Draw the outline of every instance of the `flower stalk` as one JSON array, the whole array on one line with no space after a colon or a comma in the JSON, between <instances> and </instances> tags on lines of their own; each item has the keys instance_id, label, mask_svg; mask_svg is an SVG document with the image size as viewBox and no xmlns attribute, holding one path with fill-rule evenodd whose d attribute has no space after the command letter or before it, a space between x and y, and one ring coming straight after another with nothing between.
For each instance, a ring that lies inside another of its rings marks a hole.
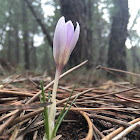
<instances>
[{"instance_id":1,"label":"flower stalk","mask_svg":"<svg viewBox=\"0 0 140 140\"><path fill-rule=\"evenodd\" d=\"M52 135L52 131L53 133L55 119L56 113L56 95L58 86L59 78L59 77L61 73L62 72L57 69L56 70L55 77L53 88L53 91L51 101L52 103L49 109L49 131L51 137Z\"/></svg>"}]
</instances>

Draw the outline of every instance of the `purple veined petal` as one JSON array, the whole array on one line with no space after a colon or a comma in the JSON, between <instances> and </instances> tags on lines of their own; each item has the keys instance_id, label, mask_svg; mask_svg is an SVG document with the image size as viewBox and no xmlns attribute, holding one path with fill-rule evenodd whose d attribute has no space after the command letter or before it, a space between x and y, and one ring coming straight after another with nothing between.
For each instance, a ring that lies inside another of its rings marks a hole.
<instances>
[{"instance_id":1,"label":"purple veined petal","mask_svg":"<svg viewBox=\"0 0 140 140\"><path fill-rule=\"evenodd\" d=\"M77 24L73 37L70 44L70 55L73 50L78 40L80 31L80 27L78 22L76 22Z\"/></svg>"},{"instance_id":2,"label":"purple veined petal","mask_svg":"<svg viewBox=\"0 0 140 140\"><path fill-rule=\"evenodd\" d=\"M69 48L69 46L74 34L74 27L71 21L69 21L66 23L67 31L67 45Z\"/></svg>"},{"instance_id":3,"label":"purple veined petal","mask_svg":"<svg viewBox=\"0 0 140 140\"><path fill-rule=\"evenodd\" d=\"M66 18L62 17L58 20L58 23L57 23L54 35L53 46L53 53L55 60L56 61L59 57L60 56L61 56L65 49L66 44L67 40L67 29L65 21L65 19Z\"/></svg>"}]
</instances>

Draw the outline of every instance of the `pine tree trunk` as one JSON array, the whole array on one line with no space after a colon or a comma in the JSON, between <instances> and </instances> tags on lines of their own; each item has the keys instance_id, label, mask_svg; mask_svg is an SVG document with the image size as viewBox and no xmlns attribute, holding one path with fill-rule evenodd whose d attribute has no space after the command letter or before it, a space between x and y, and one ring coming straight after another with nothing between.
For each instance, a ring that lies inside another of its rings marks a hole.
<instances>
[{"instance_id":1,"label":"pine tree trunk","mask_svg":"<svg viewBox=\"0 0 140 140\"><path fill-rule=\"evenodd\" d=\"M36 69L37 67L37 56L36 47L34 46L34 42L33 39L31 43L32 47L32 56L31 54L32 64L33 68Z\"/></svg>"},{"instance_id":2,"label":"pine tree trunk","mask_svg":"<svg viewBox=\"0 0 140 140\"><path fill-rule=\"evenodd\" d=\"M8 32L8 42L7 53L7 57L8 63L9 63L13 62L10 60L12 59L11 56L11 46L12 48L11 43L11 32L12 34L11 30L11 26Z\"/></svg>"},{"instance_id":3,"label":"pine tree trunk","mask_svg":"<svg viewBox=\"0 0 140 140\"><path fill-rule=\"evenodd\" d=\"M92 48L92 32L90 27L88 27L89 22L92 21L92 11L91 13L92 8L88 6L91 2L91 0L86 1L82 0L60 0L61 10L61 14L66 17L66 21L71 20L75 26L78 21L80 25L80 36L77 44L74 50L73 51L69 61L70 66L71 65L75 65L87 59L89 60L89 62L87 66L89 66L92 59L91 46ZM90 21L89 19L90 17Z\"/></svg>"},{"instance_id":4,"label":"pine tree trunk","mask_svg":"<svg viewBox=\"0 0 140 140\"><path fill-rule=\"evenodd\" d=\"M18 29L19 28L15 27L15 52L16 60L16 64L18 64L20 60L20 58L19 55L20 57L19 50L19 42Z\"/></svg>"},{"instance_id":5,"label":"pine tree trunk","mask_svg":"<svg viewBox=\"0 0 140 140\"><path fill-rule=\"evenodd\" d=\"M25 69L29 69L30 68L29 57L29 49L28 34L28 25L27 12L27 8L25 4L25 2L26 1L22 0L22 9L23 23L23 35L24 49L24 59L25 63L24 67Z\"/></svg>"},{"instance_id":6,"label":"pine tree trunk","mask_svg":"<svg viewBox=\"0 0 140 140\"><path fill-rule=\"evenodd\" d=\"M108 67L115 68L123 70L126 70L126 50L125 43L127 35L127 26L129 17L128 14L128 0L114 0L114 6L115 4L114 11L112 26L110 38L109 44L108 57L108 63L107 61ZM123 74L122 76L124 76Z\"/></svg>"}]
</instances>

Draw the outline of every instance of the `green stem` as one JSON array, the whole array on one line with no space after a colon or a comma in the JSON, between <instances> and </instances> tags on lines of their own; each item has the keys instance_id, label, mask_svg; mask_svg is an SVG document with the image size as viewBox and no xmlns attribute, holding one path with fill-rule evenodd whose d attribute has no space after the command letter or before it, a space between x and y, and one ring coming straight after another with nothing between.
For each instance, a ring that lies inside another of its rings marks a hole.
<instances>
[{"instance_id":1,"label":"green stem","mask_svg":"<svg viewBox=\"0 0 140 140\"><path fill-rule=\"evenodd\" d=\"M59 77L61 73L62 72L56 69L55 78L53 87L53 91L51 101L52 103L49 109L49 129L50 135L51 137L54 127L55 118L56 112L56 95L59 79Z\"/></svg>"}]
</instances>

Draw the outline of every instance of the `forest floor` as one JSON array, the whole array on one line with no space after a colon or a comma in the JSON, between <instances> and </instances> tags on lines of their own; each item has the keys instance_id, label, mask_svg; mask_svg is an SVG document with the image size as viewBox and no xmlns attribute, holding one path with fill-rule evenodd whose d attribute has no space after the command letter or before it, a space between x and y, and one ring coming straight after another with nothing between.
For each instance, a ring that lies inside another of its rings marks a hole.
<instances>
[{"instance_id":1,"label":"forest floor","mask_svg":"<svg viewBox=\"0 0 140 140\"><path fill-rule=\"evenodd\" d=\"M78 139L95 140L108 140L113 138L120 134L120 139L139 140L140 136L140 87L129 82L122 81L116 82L110 80L103 83L99 85L78 85L75 89L73 94L72 99L78 94L80 95L64 119L59 130L57 134L58 138L60 135L60 140L80 140ZM36 96L40 91L40 81L43 80L45 87L46 98L48 97L47 93L51 90L53 83L50 76L39 76L32 74L25 75L13 75L6 77L1 77L0 94L0 135L0 139L8 140L6 139L14 140L14 137L19 137L19 140L41 140L44 134L43 122L42 113L43 109L40 104L38 96ZM66 82L65 80L61 80L57 93L57 108L58 114L66 101L65 99L69 97L73 88L75 83L71 84L73 82ZM23 110L16 114L16 109ZM31 103L25 105L25 103L32 101ZM24 108L27 111L23 111ZM126 132L122 131L126 129Z\"/></svg>"}]
</instances>

